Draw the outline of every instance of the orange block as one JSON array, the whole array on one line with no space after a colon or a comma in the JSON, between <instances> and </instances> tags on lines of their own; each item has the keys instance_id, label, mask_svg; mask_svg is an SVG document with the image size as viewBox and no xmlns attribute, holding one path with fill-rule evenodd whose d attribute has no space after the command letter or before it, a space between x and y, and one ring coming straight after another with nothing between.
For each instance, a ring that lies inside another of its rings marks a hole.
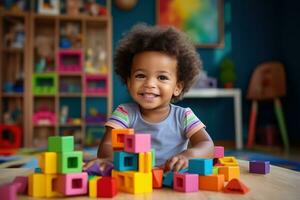
<instances>
[{"instance_id":1,"label":"orange block","mask_svg":"<svg viewBox=\"0 0 300 200\"><path fill-rule=\"evenodd\" d=\"M225 181L230 181L230 180L235 178L239 179L240 177L240 170L239 166L220 166L219 169L218 173L221 174L223 174L225 178Z\"/></svg>"},{"instance_id":2,"label":"orange block","mask_svg":"<svg viewBox=\"0 0 300 200\"><path fill-rule=\"evenodd\" d=\"M202 176L200 174L199 179L199 190L204 190L217 191L221 191L223 189L224 185L224 175L222 174L212 174L214 175Z\"/></svg>"},{"instance_id":3,"label":"orange block","mask_svg":"<svg viewBox=\"0 0 300 200\"><path fill-rule=\"evenodd\" d=\"M113 149L124 149L124 136L127 134L134 134L134 129L112 129L112 145Z\"/></svg>"},{"instance_id":4,"label":"orange block","mask_svg":"<svg viewBox=\"0 0 300 200\"><path fill-rule=\"evenodd\" d=\"M162 188L163 174L163 170L161 169L155 168L157 169L152 169L152 176L153 182L152 180L153 186L153 188Z\"/></svg>"},{"instance_id":5,"label":"orange block","mask_svg":"<svg viewBox=\"0 0 300 200\"><path fill-rule=\"evenodd\" d=\"M237 179L232 179L226 186L223 190L223 192L230 193L237 193L246 194L249 190L250 189L239 180Z\"/></svg>"}]
</instances>

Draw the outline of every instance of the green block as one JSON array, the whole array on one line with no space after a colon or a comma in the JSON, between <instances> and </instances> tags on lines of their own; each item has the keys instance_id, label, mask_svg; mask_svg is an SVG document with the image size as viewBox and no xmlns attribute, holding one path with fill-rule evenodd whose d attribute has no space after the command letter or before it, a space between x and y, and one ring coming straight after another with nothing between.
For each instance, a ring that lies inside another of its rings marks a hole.
<instances>
[{"instance_id":1,"label":"green block","mask_svg":"<svg viewBox=\"0 0 300 200\"><path fill-rule=\"evenodd\" d=\"M152 156L152 167L156 166L155 165L155 149L152 148L151 150Z\"/></svg>"},{"instance_id":2,"label":"green block","mask_svg":"<svg viewBox=\"0 0 300 200\"><path fill-rule=\"evenodd\" d=\"M219 168L217 167L213 167L213 174L218 174Z\"/></svg>"},{"instance_id":3,"label":"green block","mask_svg":"<svg viewBox=\"0 0 300 200\"><path fill-rule=\"evenodd\" d=\"M74 151L74 137L72 136L50 136L48 139L48 151L51 152L69 152Z\"/></svg>"},{"instance_id":4,"label":"green block","mask_svg":"<svg viewBox=\"0 0 300 200\"><path fill-rule=\"evenodd\" d=\"M63 152L58 154L58 172L61 173L65 174L70 173L78 173L82 172L82 165L83 155L81 151L75 151L71 152Z\"/></svg>"}]
</instances>

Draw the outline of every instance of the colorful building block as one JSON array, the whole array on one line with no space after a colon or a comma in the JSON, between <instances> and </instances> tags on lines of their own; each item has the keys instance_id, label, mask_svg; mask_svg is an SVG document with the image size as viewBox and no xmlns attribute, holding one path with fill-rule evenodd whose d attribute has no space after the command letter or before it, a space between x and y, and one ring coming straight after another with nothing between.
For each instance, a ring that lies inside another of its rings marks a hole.
<instances>
[{"instance_id":1,"label":"colorful building block","mask_svg":"<svg viewBox=\"0 0 300 200\"><path fill-rule=\"evenodd\" d=\"M214 149L214 158L220 158L224 157L224 147L222 146L215 146Z\"/></svg>"},{"instance_id":2,"label":"colorful building block","mask_svg":"<svg viewBox=\"0 0 300 200\"><path fill-rule=\"evenodd\" d=\"M207 175L208 175L212 174L213 160L211 159L198 158L194 158L189 160L189 165L188 172L192 174Z\"/></svg>"},{"instance_id":3,"label":"colorful building block","mask_svg":"<svg viewBox=\"0 0 300 200\"><path fill-rule=\"evenodd\" d=\"M218 172L219 168L217 166L213 166L213 174L218 174Z\"/></svg>"},{"instance_id":4,"label":"colorful building block","mask_svg":"<svg viewBox=\"0 0 300 200\"><path fill-rule=\"evenodd\" d=\"M21 147L22 133L21 129L19 126L15 125L0 125L0 149L10 149L19 148Z\"/></svg>"},{"instance_id":5,"label":"colorful building block","mask_svg":"<svg viewBox=\"0 0 300 200\"><path fill-rule=\"evenodd\" d=\"M82 165L83 155L81 151L74 151L70 152L62 152L58 154L58 172L61 173L77 173L82 172Z\"/></svg>"},{"instance_id":6,"label":"colorful building block","mask_svg":"<svg viewBox=\"0 0 300 200\"><path fill-rule=\"evenodd\" d=\"M230 181L230 180L235 178L239 179L240 177L240 170L239 166L220 166L219 169L219 174L223 174L225 179L225 181Z\"/></svg>"},{"instance_id":7,"label":"colorful building block","mask_svg":"<svg viewBox=\"0 0 300 200\"><path fill-rule=\"evenodd\" d=\"M0 186L0 191L1 199L6 200L17 200L17 186L15 184L11 183L8 183Z\"/></svg>"},{"instance_id":8,"label":"colorful building block","mask_svg":"<svg viewBox=\"0 0 300 200\"><path fill-rule=\"evenodd\" d=\"M167 171L169 172L165 172L163 176L163 181L162 185L166 187L173 187L174 173L173 171Z\"/></svg>"},{"instance_id":9,"label":"colorful building block","mask_svg":"<svg viewBox=\"0 0 300 200\"><path fill-rule=\"evenodd\" d=\"M175 172L177 173L174 173L174 180L173 189L177 191L184 192L197 192L198 190L198 174L179 173Z\"/></svg>"},{"instance_id":10,"label":"colorful building block","mask_svg":"<svg viewBox=\"0 0 300 200\"><path fill-rule=\"evenodd\" d=\"M155 188L162 188L163 176L163 169L155 168L157 169L152 169L152 183L153 183L152 187Z\"/></svg>"},{"instance_id":11,"label":"colorful building block","mask_svg":"<svg viewBox=\"0 0 300 200\"><path fill-rule=\"evenodd\" d=\"M69 152L74 151L74 137L72 136L50 136L48 139L48 151L51 152Z\"/></svg>"},{"instance_id":12,"label":"colorful building block","mask_svg":"<svg viewBox=\"0 0 300 200\"><path fill-rule=\"evenodd\" d=\"M199 189L202 190L219 191L221 191L223 189L224 185L224 175L222 174L212 174L214 175L202 176L200 174L199 179Z\"/></svg>"},{"instance_id":13,"label":"colorful building block","mask_svg":"<svg viewBox=\"0 0 300 200\"><path fill-rule=\"evenodd\" d=\"M97 181L97 197L111 198L115 196L116 196L117 192L118 192L117 187L117 181L115 177L103 177Z\"/></svg>"},{"instance_id":14,"label":"colorful building block","mask_svg":"<svg viewBox=\"0 0 300 200\"><path fill-rule=\"evenodd\" d=\"M39 160L38 158L40 169L41 167L42 173L47 174L56 174L57 172L57 153L55 152L44 152L39 155Z\"/></svg>"},{"instance_id":15,"label":"colorful building block","mask_svg":"<svg viewBox=\"0 0 300 200\"><path fill-rule=\"evenodd\" d=\"M152 173L142 173L133 171L119 172L121 171L112 170L112 176L116 178L117 182L117 187L119 191L135 194L147 193L152 192Z\"/></svg>"},{"instance_id":16,"label":"colorful building block","mask_svg":"<svg viewBox=\"0 0 300 200\"><path fill-rule=\"evenodd\" d=\"M55 189L61 193L67 196L76 195L83 195L87 193L88 183L88 176L86 172L81 172L83 173L73 173L61 175L59 175L57 180L56 183Z\"/></svg>"},{"instance_id":17,"label":"colorful building block","mask_svg":"<svg viewBox=\"0 0 300 200\"><path fill-rule=\"evenodd\" d=\"M27 193L28 187L28 177L26 176L18 176L13 180L13 184L15 184L17 188L17 192L20 194L22 194Z\"/></svg>"},{"instance_id":18,"label":"colorful building block","mask_svg":"<svg viewBox=\"0 0 300 200\"><path fill-rule=\"evenodd\" d=\"M156 165L155 160L155 155L156 157L155 150L154 148L151 149L152 157L152 167L154 167Z\"/></svg>"},{"instance_id":19,"label":"colorful building block","mask_svg":"<svg viewBox=\"0 0 300 200\"><path fill-rule=\"evenodd\" d=\"M149 152L139 153L138 156L138 171L144 173L151 173L152 171L152 153L151 151Z\"/></svg>"},{"instance_id":20,"label":"colorful building block","mask_svg":"<svg viewBox=\"0 0 300 200\"><path fill-rule=\"evenodd\" d=\"M124 139L125 135L133 135L134 133L134 129L112 129L112 147L115 149L124 149Z\"/></svg>"},{"instance_id":21,"label":"colorful building block","mask_svg":"<svg viewBox=\"0 0 300 200\"><path fill-rule=\"evenodd\" d=\"M119 171L130 171L128 170L134 171L138 170L138 154L129 153L120 151L116 151L115 150L113 159L114 165L114 169L118 170Z\"/></svg>"},{"instance_id":22,"label":"colorful building block","mask_svg":"<svg viewBox=\"0 0 300 200\"><path fill-rule=\"evenodd\" d=\"M229 156L227 157L219 158L219 163L224 165L227 166L238 166L238 163L235 157Z\"/></svg>"},{"instance_id":23,"label":"colorful building block","mask_svg":"<svg viewBox=\"0 0 300 200\"><path fill-rule=\"evenodd\" d=\"M252 173L262 174L266 174L270 172L270 163L271 162L267 161L251 160L249 163L249 172Z\"/></svg>"},{"instance_id":24,"label":"colorful building block","mask_svg":"<svg viewBox=\"0 0 300 200\"><path fill-rule=\"evenodd\" d=\"M126 152L137 153L146 152L151 151L151 134L137 134L137 133L133 135L125 135L124 141L125 145L124 149Z\"/></svg>"},{"instance_id":25,"label":"colorful building block","mask_svg":"<svg viewBox=\"0 0 300 200\"><path fill-rule=\"evenodd\" d=\"M33 173L35 174L30 175L28 179L28 195L34 197L45 197L46 195L46 175L44 174L39 174Z\"/></svg>"},{"instance_id":26,"label":"colorful building block","mask_svg":"<svg viewBox=\"0 0 300 200\"><path fill-rule=\"evenodd\" d=\"M46 187L46 191L45 196L48 197L58 197L62 196L62 194L55 190L55 186L54 184L58 179L58 175L56 174L45 174L45 180L46 182L44 183Z\"/></svg>"},{"instance_id":27,"label":"colorful building block","mask_svg":"<svg viewBox=\"0 0 300 200\"><path fill-rule=\"evenodd\" d=\"M97 198L97 183L100 178L103 178L100 176L94 176L93 178L89 179L89 197L95 198L96 196Z\"/></svg>"},{"instance_id":28,"label":"colorful building block","mask_svg":"<svg viewBox=\"0 0 300 200\"><path fill-rule=\"evenodd\" d=\"M228 193L235 193L246 194L249 190L249 188L239 180L237 179L232 179L226 186L223 190L223 192Z\"/></svg>"}]
</instances>

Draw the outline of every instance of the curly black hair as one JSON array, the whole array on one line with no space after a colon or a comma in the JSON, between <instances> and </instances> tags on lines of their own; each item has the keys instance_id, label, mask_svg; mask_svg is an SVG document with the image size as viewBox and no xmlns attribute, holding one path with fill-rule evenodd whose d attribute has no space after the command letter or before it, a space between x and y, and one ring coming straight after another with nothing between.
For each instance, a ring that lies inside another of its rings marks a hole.
<instances>
[{"instance_id":1,"label":"curly black hair","mask_svg":"<svg viewBox=\"0 0 300 200\"><path fill-rule=\"evenodd\" d=\"M130 75L132 62L135 55L145 51L158 51L176 58L178 66L177 75L178 81L183 83L183 89L180 95L176 97L173 95L172 102L176 101L182 98L183 94L188 91L196 79L200 72L202 65L199 55L196 51L194 46L186 35L175 28L171 27L148 26L144 24L138 24L133 27L120 41L115 53L114 60L115 70L116 74L120 76L121 80L125 85Z\"/></svg>"}]
</instances>

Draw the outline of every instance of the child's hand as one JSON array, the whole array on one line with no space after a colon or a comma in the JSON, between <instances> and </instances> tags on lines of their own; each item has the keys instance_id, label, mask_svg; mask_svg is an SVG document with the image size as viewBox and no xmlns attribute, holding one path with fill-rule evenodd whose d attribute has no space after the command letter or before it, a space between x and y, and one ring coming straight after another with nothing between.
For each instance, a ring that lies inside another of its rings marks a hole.
<instances>
[{"instance_id":1,"label":"child's hand","mask_svg":"<svg viewBox=\"0 0 300 200\"><path fill-rule=\"evenodd\" d=\"M86 163L83 167L83 171L86 171L89 175L93 175L106 176L110 175L111 171L113 167L113 165L111 161L106 159L96 159Z\"/></svg>"},{"instance_id":2,"label":"child's hand","mask_svg":"<svg viewBox=\"0 0 300 200\"><path fill-rule=\"evenodd\" d=\"M167 160L167 162L165 164L165 171L170 171L170 170L174 171L178 171L184 169L188 167L188 158L184 157L186 156L179 155L175 155L177 156L174 156Z\"/></svg>"}]
</instances>

